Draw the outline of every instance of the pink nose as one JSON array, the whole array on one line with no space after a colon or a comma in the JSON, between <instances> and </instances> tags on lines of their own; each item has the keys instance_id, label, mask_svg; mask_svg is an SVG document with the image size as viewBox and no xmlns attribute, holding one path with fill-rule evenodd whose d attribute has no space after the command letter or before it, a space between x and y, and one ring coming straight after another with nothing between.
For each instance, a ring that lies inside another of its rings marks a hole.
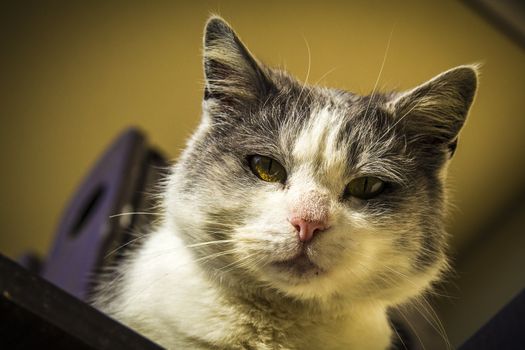
<instances>
[{"instance_id":1,"label":"pink nose","mask_svg":"<svg viewBox=\"0 0 525 350\"><path fill-rule=\"evenodd\" d=\"M298 233L299 240L302 242L307 242L311 240L315 234L328 228L327 222L317 221L309 221L297 217L290 219L290 223L294 226Z\"/></svg>"}]
</instances>

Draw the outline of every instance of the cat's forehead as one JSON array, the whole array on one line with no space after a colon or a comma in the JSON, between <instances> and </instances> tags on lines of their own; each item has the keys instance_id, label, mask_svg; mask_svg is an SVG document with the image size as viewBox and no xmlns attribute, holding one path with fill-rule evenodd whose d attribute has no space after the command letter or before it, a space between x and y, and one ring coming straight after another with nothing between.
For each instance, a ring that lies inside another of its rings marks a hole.
<instances>
[{"instance_id":1,"label":"cat's forehead","mask_svg":"<svg viewBox=\"0 0 525 350\"><path fill-rule=\"evenodd\" d=\"M290 93L285 101L280 101L279 113L264 114L263 119L268 118L281 121L275 123L280 158L292 172L297 169L309 170L300 172L306 177L315 178L320 182L335 185L352 177L362 175L374 175L389 180L404 182L403 177L411 167L411 159L407 157L403 135L393 117L386 108L390 95L376 94L372 97L358 95L343 91L324 88L312 88L314 89Z\"/></svg>"},{"instance_id":2,"label":"cat's forehead","mask_svg":"<svg viewBox=\"0 0 525 350\"><path fill-rule=\"evenodd\" d=\"M374 94L373 98L366 96L361 96L340 90L315 87L304 87L298 84L289 84L279 94L272 96L259 106L240 111L236 116L223 119L212 131L210 139L214 145L220 145L223 152L236 154L241 158L251 154L262 154L276 159L292 172L300 168L309 170L306 175L317 178L344 180L359 174L383 175L387 178L398 178L387 174L406 173L401 167L406 165L403 155L404 138L397 130L395 121L385 107L390 95Z\"/></svg>"},{"instance_id":3,"label":"cat's forehead","mask_svg":"<svg viewBox=\"0 0 525 350\"><path fill-rule=\"evenodd\" d=\"M350 117L345 110L329 105L316 105L308 111L309 115L305 118L305 122L297 126L291 147L291 155L296 163L330 163L334 165L345 161L348 153L346 145L341 140L346 139L344 127L348 125Z\"/></svg>"},{"instance_id":4,"label":"cat's forehead","mask_svg":"<svg viewBox=\"0 0 525 350\"><path fill-rule=\"evenodd\" d=\"M392 118L384 109L384 97L378 97L374 99L336 92L329 95L324 91L322 97L316 97L310 100L308 108L301 111L304 115L297 122L291 135L287 135L288 130L282 130L281 136L289 137L290 152L295 162L302 163L306 162L323 163L327 166L338 166L352 162L358 162L364 158L373 158L374 154L383 153L386 147L391 148L390 140L394 131Z\"/></svg>"}]
</instances>

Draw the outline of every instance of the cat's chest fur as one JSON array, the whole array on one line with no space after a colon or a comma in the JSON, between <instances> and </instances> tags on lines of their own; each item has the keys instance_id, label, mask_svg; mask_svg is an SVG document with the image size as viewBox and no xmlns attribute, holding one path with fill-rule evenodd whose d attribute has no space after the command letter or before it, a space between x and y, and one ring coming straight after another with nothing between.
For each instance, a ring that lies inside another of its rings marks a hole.
<instances>
[{"instance_id":1,"label":"cat's chest fur","mask_svg":"<svg viewBox=\"0 0 525 350\"><path fill-rule=\"evenodd\" d=\"M239 294L221 291L208 280L182 242L171 229L158 229L152 234L128 267L120 296L108 311L121 321L168 348L215 349L385 349L390 342L391 332L382 305L354 308L338 304L310 306L300 303L277 301L258 296L239 297Z\"/></svg>"}]
</instances>

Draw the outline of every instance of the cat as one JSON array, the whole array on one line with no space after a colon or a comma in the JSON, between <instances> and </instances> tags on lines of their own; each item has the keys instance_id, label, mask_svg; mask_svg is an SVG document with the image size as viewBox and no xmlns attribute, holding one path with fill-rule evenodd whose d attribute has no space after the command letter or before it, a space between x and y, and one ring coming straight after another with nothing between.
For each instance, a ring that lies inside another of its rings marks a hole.
<instances>
[{"instance_id":1,"label":"cat","mask_svg":"<svg viewBox=\"0 0 525 350\"><path fill-rule=\"evenodd\" d=\"M216 15L206 23L204 38L204 61L205 83L202 121L165 182L162 198L163 218L157 226L118 268L119 277L97 293L93 302L95 306L163 346L178 349L387 349L395 336L386 313L389 309L422 295L447 271L446 238L443 221L446 204L444 185L446 170L477 89L477 65L467 65L453 68L408 91L383 93L361 96L346 91L302 84L285 72L265 66L250 53L229 24Z\"/></svg>"}]
</instances>

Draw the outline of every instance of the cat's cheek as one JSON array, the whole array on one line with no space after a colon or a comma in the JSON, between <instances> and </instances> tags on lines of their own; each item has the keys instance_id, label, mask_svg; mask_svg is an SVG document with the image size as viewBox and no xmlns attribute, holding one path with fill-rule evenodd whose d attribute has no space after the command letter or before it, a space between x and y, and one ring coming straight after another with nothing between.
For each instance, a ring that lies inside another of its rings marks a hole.
<instances>
[{"instance_id":1,"label":"cat's cheek","mask_svg":"<svg viewBox=\"0 0 525 350\"><path fill-rule=\"evenodd\" d=\"M326 232L325 237L320 237L319 241L314 245L317 251L315 261L330 273L331 286L339 292L349 293L355 297L364 298L371 288L367 281L375 274L383 269L382 255L390 249L391 241L369 224L364 216L354 212L345 216L332 232Z\"/></svg>"},{"instance_id":2,"label":"cat's cheek","mask_svg":"<svg viewBox=\"0 0 525 350\"><path fill-rule=\"evenodd\" d=\"M296 239L293 227L287 217L286 192L282 190L270 186L266 186L252 193L252 198L245 211L249 213L249 217L243 226L238 228L238 234L247 239L251 246L264 252L267 251L275 255L281 255L288 256L291 252L282 251L292 246Z\"/></svg>"},{"instance_id":3,"label":"cat's cheek","mask_svg":"<svg viewBox=\"0 0 525 350\"><path fill-rule=\"evenodd\" d=\"M252 217L251 221L260 225L261 234L265 231L273 231L286 228L289 229L290 225L287 220L285 200L286 196L283 190L275 189L265 191L259 191L252 200L250 205L251 209Z\"/></svg>"}]
</instances>

